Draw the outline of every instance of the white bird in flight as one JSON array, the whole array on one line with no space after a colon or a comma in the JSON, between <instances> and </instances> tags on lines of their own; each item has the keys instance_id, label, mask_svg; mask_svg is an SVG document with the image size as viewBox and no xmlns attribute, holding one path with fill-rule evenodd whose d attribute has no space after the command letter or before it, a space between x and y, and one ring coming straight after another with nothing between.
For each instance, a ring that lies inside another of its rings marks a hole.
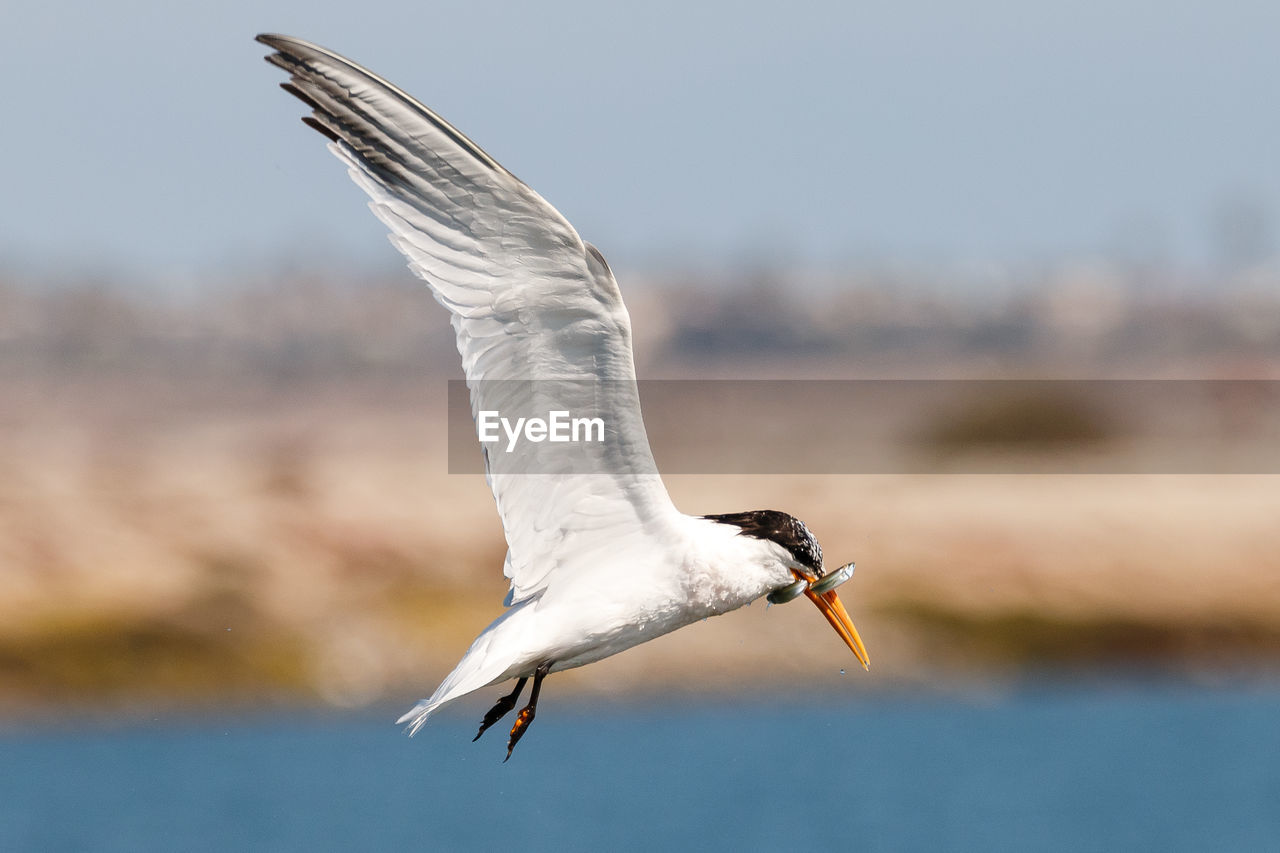
<instances>
[{"instance_id":1,"label":"white bird in flight","mask_svg":"<svg viewBox=\"0 0 1280 853\"><path fill-rule=\"evenodd\" d=\"M486 472L509 545L503 573L511 580L505 611L482 632L438 689L399 719L415 733L438 708L473 691L515 678L516 686L485 715L476 738L515 707L528 679L534 679L530 697L509 733L507 759L533 719L543 679L550 673L592 663L700 620L734 610L765 596L776 603L807 595L865 667L870 666L865 648L834 588L852 574L852 564L827 573L819 544L803 523L786 513L770 510L693 517L675 509L656 469L640 412L632 353L630 320L616 282L600 251L584 241L559 212L442 118L390 83L331 51L295 38L263 34L256 39L277 51L265 57L292 77L281 86L313 109L303 121L324 135L391 233L390 240L451 314L474 413L547 411L567 398L602 418L604 441L560 446L530 442L485 452Z\"/></svg>"}]
</instances>

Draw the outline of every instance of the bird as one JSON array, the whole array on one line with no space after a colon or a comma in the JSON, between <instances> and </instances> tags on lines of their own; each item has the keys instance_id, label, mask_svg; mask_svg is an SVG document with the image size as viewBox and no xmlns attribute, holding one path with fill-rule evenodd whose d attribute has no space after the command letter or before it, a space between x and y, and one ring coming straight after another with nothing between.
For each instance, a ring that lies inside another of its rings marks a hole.
<instances>
[{"instance_id":1,"label":"bird","mask_svg":"<svg viewBox=\"0 0 1280 853\"><path fill-rule=\"evenodd\" d=\"M485 687L516 681L484 716L474 741L515 708L530 679L533 688L509 731L505 763L533 721L544 680L550 673L590 664L709 617L727 613L764 597L777 604L804 595L814 603L864 668L870 669L867 651L835 589L852 575L853 563L827 572L820 544L804 523L783 511L761 510L692 517L676 509L657 470L642 419L633 357L631 320L607 260L555 208L444 119L394 85L335 52L294 37L261 33L256 40L271 49L265 60L290 75L280 86L311 109L301 120L328 139L328 149L343 162L410 267L450 314L474 415L503 412L588 410L601 420L600 440L563 443L531 440L510 444L482 444L485 469L508 544L503 570L510 583L501 614L481 632L436 690L397 720L413 735L444 705Z\"/></svg>"}]
</instances>

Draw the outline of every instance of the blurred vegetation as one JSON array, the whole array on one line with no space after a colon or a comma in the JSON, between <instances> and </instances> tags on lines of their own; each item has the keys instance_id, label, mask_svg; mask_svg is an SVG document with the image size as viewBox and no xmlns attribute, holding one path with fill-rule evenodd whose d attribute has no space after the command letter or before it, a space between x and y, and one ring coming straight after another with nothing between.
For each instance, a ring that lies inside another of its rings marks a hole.
<instances>
[{"instance_id":1,"label":"blurred vegetation","mask_svg":"<svg viewBox=\"0 0 1280 853\"><path fill-rule=\"evenodd\" d=\"M1280 625L1246 618L1199 617L1179 619L1141 617L1131 614L1065 616L1033 610L1020 610L968 613L952 608L907 602L884 607L882 615L911 626L922 634L937 656L935 663L945 660L958 667L1037 672L1055 671L1113 673L1129 671L1164 674L1186 671L1230 677L1263 661L1280 662Z\"/></svg>"},{"instance_id":2,"label":"blurred vegetation","mask_svg":"<svg viewBox=\"0 0 1280 853\"><path fill-rule=\"evenodd\" d=\"M177 614L171 617L146 616L123 618L89 614L79 620L66 615L42 624L38 631L0 638L0 682L8 691L21 693L28 701L85 703L91 700L120 701L130 695L165 698L174 702L231 702L239 695L260 695L265 691L303 695L310 693L305 663L305 647L301 639L267 630L262 626L227 637L214 631L232 632L229 628L203 629Z\"/></svg>"},{"instance_id":3,"label":"blurred vegetation","mask_svg":"<svg viewBox=\"0 0 1280 853\"><path fill-rule=\"evenodd\" d=\"M1088 401L1059 388L1056 382L1041 382L1032 384L1015 383L1011 388L966 403L938 414L921 439L926 446L946 453L974 448L1007 447L1029 450L1069 447L1082 448L1097 444L1116 435L1116 427Z\"/></svg>"}]
</instances>

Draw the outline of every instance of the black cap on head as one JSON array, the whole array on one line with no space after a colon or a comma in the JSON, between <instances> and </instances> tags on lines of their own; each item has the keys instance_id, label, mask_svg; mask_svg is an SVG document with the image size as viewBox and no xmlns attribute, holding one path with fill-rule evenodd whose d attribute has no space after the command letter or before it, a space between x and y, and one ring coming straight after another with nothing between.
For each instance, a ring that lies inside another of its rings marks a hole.
<instances>
[{"instance_id":1,"label":"black cap on head","mask_svg":"<svg viewBox=\"0 0 1280 853\"><path fill-rule=\"evenodd\" d=\"M814 572L819 577L823 575L823 557L820 545L804 524L796 518L786 513L774 510L757 510L730 514L702 516L707 520L739 526L741 535L775 542L789 552L798 563Z\"/></svg>"}]
</instances>

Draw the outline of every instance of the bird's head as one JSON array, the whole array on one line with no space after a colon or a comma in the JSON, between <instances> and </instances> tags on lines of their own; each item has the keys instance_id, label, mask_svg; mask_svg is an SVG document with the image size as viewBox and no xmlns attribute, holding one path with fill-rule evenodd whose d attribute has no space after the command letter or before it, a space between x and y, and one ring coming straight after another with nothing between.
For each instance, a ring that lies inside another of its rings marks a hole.
<instances>
[{"instance_id":1,"label":"bird's head","mask_svg":"<svg viewBox=\"0 0 1280 853\"><path fill-rule=\"evenodd\" d=\"M747 512L704 516L710 521L737 526L741 535L776 543L785 553L784 560L795 581L782 585L769 594L768 599L774 603L786 602L802 594L814 603L851 650L865 669L869 669L869 659L865 646L834 588L852 576L853 563L829 573L825 571L821 547L814 536L802 522L789 514L774 510L758 510Z\"/></svg>"}]
</instances>

